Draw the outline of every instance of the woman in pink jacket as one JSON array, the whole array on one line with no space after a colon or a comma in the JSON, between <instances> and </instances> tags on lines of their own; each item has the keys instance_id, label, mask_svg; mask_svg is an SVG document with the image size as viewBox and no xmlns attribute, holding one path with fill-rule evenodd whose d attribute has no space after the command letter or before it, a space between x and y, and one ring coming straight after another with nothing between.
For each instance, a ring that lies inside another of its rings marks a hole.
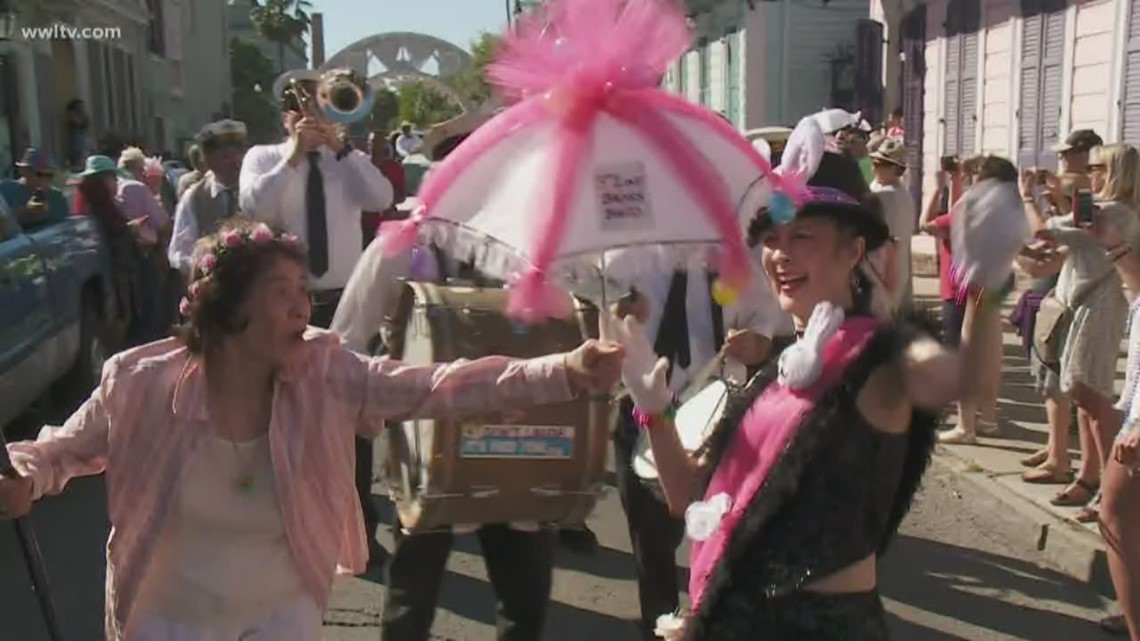
<instances>
[{"instance_id":1,"label":"woman in pink jacket","mask_svg":"<svg viewBox=\"0 0 1140 641\"><path fill-rule=\"evenodd\" d=\"M345 349L334 335L308 327L310 304L305 258L294 236L276 234L266 226L237 223L200 244L177 336L118 354L107 363L99 387L62 428L45 428L37 440L8 446L18 478L0 478L0 509L10 518L26 514L34 500L60 492L71 478L105 472L112 528L107 548L106 633L110 640L264 639L310 641L318 639L335 572L360 573L366 565L367 548L353 482L354 435L375 436L387 419L479 413L514 405L566 401L580 391L608 389L620 375L621 348L589 341L573 352L528 360L491 357L418 368L362 356Z\"/></svg>"}]
</instances>

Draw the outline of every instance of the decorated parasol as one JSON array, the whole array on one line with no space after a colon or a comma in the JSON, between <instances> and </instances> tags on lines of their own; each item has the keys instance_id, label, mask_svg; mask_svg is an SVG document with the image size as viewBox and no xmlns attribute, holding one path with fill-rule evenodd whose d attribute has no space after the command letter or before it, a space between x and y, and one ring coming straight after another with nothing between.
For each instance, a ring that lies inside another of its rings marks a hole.
<instances>
[{"instance_id":1,"label":"decorated parasol","mask_svg":"<svg viewBox=\"0 0 1140 641\"><path fill-rule=\"evenodd\" d=\"M791 207L799 198L803 183L770 172L768 160L719 115L656 87L667 66L688 49L691 39L683 14L669 0L557 0L520 21L514 31L506 35L488 76L514 103L478 129L427 175L419 193L420 207L405 221L380 233L386 252L399 253L417 242L431 242L475 261L482 271L511 283L510 315L529 322L570 312L566 292L593 275L607 279L605 255L610 250L643 246L665 247L678 262L702 250L720 275L715 290L720 301L730 300L750 279L750 265L739 212L753 213L741 203L763 175Z\"/></svg>"}]
</instances>

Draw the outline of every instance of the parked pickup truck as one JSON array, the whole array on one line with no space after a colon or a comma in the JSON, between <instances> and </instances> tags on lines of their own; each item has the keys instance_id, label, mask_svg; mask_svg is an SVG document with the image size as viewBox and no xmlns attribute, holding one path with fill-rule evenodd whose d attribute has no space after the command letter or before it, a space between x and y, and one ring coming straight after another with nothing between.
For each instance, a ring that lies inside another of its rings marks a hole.
<instances>
[{"instance_id":1,"label":"parked pickup truck","mask_svg":"<svg viewBox=\"0 0 1140 641\"><path fill-rule=\"evenodd\" d=\"M110 353L104 329L106 319L112 318L114 294L110 259L106 245L94 219L86 216L72 216L61 221L22 228L7 203L0 197L0 430L48 392L58 390L73 398L89 392L98 383L103 363Z\"/></svg>"}]
</instances>

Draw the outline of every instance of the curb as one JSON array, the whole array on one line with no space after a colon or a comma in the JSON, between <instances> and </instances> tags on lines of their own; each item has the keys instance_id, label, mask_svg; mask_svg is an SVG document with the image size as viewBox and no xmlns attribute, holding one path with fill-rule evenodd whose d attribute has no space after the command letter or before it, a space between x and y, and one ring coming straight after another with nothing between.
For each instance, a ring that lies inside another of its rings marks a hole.
<instances>
[{"instance_id":1,"label":"curb","mask_svg":"<svg viewBox=\"0 0 1140 641\"><path fill-rule=\"evenodd\" d=\"M1020 542L1032 545L1037 551L1040 564L1085 584L1104 595L1114 595L1103 542L1097 532L1051 512L1042 506L1015 491L1001 481L1001 475L985 469L970 457L945 446L938 445L932 463L949 471L958 479L995 500L1006 509L992 515L1017 535Z\"/></svg>"}]
</instances>

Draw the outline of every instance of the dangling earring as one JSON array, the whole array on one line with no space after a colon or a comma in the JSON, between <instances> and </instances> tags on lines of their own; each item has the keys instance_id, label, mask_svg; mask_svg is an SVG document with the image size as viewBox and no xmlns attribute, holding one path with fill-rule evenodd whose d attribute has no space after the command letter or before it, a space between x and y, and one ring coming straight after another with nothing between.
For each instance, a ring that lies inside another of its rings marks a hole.
<instances>
[{"instance_id":1,"label":"dangling earring","mask_svg":"<svg viewBox=\"0 0 1140 641\"><path fill-rule=\"evenodd\" d=\"M857 272L858 271L852 270L850 277L850 284L852 291L856 294L860 294L862 291L862 284Z\"/></svg>"}]
</instances>

